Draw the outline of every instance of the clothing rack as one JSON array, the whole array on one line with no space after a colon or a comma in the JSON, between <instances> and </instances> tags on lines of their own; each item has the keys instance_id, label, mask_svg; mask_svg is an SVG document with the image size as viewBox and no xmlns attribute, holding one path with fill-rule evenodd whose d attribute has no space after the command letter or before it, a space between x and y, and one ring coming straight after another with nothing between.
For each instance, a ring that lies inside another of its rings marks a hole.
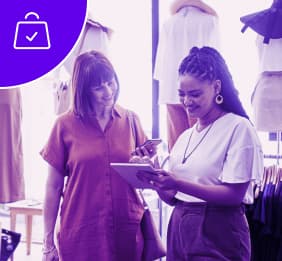
<instances>
[{"instance_id":1,"label":"clothing rack","mask_svg":"<svg viewBox=\"0 0 282 261\"><path fill-rule=\"evenodd\" d=\"M276 131L276 137L277 145L275 154L265 154L263 159L273 159L277 162L269 166L265 166L264 169L262 184L259 186L255 187L254 191L255 199L253 205L246 205L246 214L250 229L252 254L251 261L282 261L282 169L279 165L281 158L282 160L281 149L281 131Z\"/></svg>"},{"instance_id":2,"label":"clothing rack","mask_svg":"<svg viewBox=\"0 0 282 261\"><path fill-rule=\"evenodd\" d=\"M246 205L246 215L250 229L252 254L251 261L282 261L282 169L275 165L264 168L263 179L262 185L258 187L255 187L255 195L256 195L254 203L250 205Z\"/></svg>"},{"instance_id":3,"label":"clothing rack","mask_svg":"<svg viewBox=\"0 0 282 261\"><path fill-rule=\"evenodd\" d=\"M277 144L277 150L275 155L271 154L268 154L264 155L264 158L267 159L276 159L276 163L278 167L279 166L279 162L281 158L282 160L282 155L280 155L281 153L280 154L281 146L281 137L282 131L278 131L276 132Z\"/></svg>"},{"instance_id":4,"label":"clothing rack","mask_svg":"<svg viewBox=\"0 0 282 261\"><path fill-rule=\"evenodd\" d=\"M270 154L266 154L265 153L264 158L269 159L281 159L282 157L282 155L276 155Z\"/></svg>"},{"instance_id":5,"label":"clothing rack","mask_svg":"<svg viewBox=\"0 0 282 261\"><path fill-rule=\"evenodd\" d=\"M279 166L279 156L282 156L280 154L280 150L281 136L281 131L278 131L276 132L277 136L277 157L278 155L277 162L277 166Z\"/></svg>"}]
</instances>

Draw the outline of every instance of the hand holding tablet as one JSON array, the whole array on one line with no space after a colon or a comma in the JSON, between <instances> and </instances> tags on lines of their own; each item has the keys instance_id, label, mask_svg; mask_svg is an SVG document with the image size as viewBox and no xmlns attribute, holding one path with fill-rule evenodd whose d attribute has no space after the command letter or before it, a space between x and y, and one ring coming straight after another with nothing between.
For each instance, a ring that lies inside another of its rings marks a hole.
<instances>
[{"instance_id":1,"label":"hand holding tablet","mask_svg":"<svg viewBox=\"0 0 282 261\"><path fill-rule=\"evenodd\" d=\"M143 172L147 172L152 174L153 175L157 175L155 170L150 164L146 163L110 163L111 167L115 169L119 175L123 178L130 184L134 187L136 188L147 189L156 189L153 185L148 182L144 180L143 182L137 175L138 173Z\"/></svg>"}]
</instances>

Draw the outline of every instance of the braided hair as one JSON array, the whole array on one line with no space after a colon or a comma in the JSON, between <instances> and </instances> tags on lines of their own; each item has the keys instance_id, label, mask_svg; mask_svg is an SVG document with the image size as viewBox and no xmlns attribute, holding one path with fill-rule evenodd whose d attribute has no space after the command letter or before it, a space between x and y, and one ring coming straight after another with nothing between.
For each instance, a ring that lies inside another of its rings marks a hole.
<instances>
[{"instance_id":1,"label":"braided hair","mask_svg":"<svg viewBox=\"0 0 282 261\"><path fill-rule=\"evenodd\" d=\"M183 75L188 74L202 81L207 80L211 82L215 80L221 80L221 89L220 93L223 97L223 103L219 104L222 109L227 112L233 112L233 113L249 119L249 118L245 111L239 98L238 90L235 88L233 80L225 61L218 51L213 48L205 46L201 48L195 47L191 48L189 54L182 61L179 67L178 71L179 75Z\"/></svg>"}]
</instances>

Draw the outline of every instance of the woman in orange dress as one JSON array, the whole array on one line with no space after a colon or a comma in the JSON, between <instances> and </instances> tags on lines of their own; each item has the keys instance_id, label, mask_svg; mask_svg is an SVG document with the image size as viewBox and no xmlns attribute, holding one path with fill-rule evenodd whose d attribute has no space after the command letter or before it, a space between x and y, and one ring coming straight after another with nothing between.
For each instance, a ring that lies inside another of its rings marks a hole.
<instances>
[{"instance_id":1,"label":"woman in orange dress","mask_svg":"<svg viewBox=\"0 0 282 261\"><path fill-rule=\"evenodd\" d=\"M116 73L110 61L99 52L92 51L80 55L76 60L72 79L73 89L73 105L71 110L59 116L51 132L48 142L41 152L42 157L49 163L49 173L46 186L46 193L44 207L44 243L43 260L49 261L54 260L69 261L77 260L82 261L98 260L103 261L138 261L142 259L143 239L140 224L144 210L134 188L127 184L110 166L110 162L128 162L131 154L135 149L136 143L141 144L147 139L136 114L132 113L137 135L133 134L128 111L116 103L119 91L119 85ZM54 244L54 229L58 213L60 213L60 229L58 235L58 249ZM65 177L67 181L64 186ZM61 209L60 202L62 198Z\"/></svg>"}]
</instances>

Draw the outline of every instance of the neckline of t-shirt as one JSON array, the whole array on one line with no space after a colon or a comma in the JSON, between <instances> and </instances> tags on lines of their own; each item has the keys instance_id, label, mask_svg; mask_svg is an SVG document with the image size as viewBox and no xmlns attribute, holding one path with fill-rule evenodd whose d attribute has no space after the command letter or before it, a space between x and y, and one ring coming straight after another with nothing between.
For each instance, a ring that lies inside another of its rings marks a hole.
<instances>
[{"instance_id":1,"label":"neckline of t-shirt","mask_svg":"<svg viewBox=\"0 0 282 261\"><path fill-rule=\"evenodd\" d=\"M224 118L228 115L232 114L231 112L227 112L221 116L214 121L212 122L206 126L205 127L205 128L200 131L198 131L197 126L198 122L195 123L193 127L194 131L198 134L200 134L208 128L210 128L211 125L215 125L220 120Z\"/></svg>"}]
</instances>

